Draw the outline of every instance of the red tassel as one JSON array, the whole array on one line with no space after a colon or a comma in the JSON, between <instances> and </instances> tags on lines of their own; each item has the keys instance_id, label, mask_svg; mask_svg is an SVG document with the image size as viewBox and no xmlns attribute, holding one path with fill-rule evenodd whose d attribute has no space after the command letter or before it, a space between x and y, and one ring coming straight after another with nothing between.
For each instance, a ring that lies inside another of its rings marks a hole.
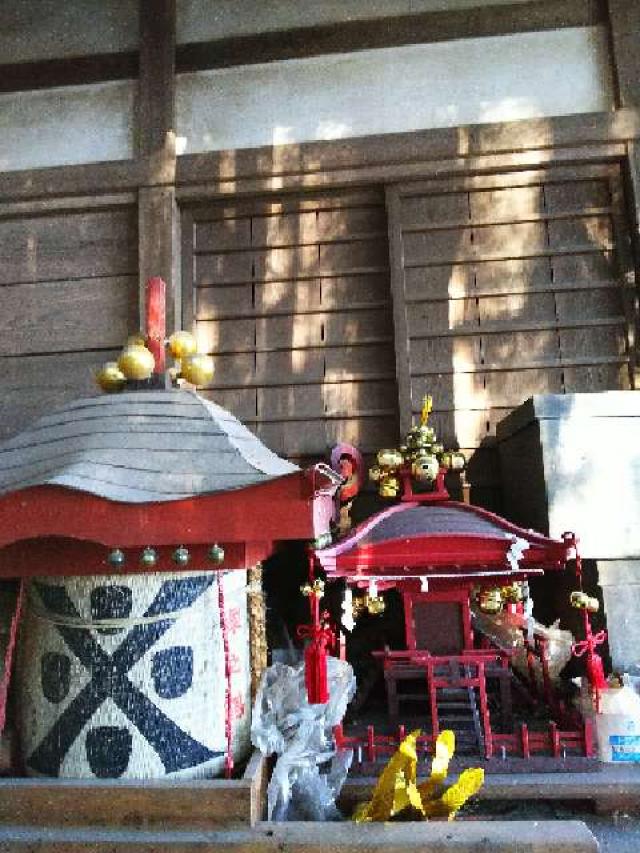
<instances>
[{"instance_id":1,"label":"red tassel","mask_svg":"<svg viewBox=\"0 0 640 853\"><path fill-rule=\"evenodd\" d=\"M305 661L305 682L309 704L325 704L329 699L327 672L327 641L321 628L318 635L312 638L306 647L304 655Z\"/></svg>"}]
</instances>

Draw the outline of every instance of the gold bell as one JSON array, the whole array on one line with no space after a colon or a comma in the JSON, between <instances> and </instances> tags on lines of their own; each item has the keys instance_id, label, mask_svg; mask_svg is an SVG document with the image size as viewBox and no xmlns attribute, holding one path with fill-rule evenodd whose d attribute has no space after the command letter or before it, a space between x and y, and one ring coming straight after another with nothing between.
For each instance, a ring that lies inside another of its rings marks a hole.
<instances>
[{"instance_id":1,"label":"gold bell","mask_svg":"<svg viewBox=\"0 0 640 853\"><path fill-rule=\"evenodd\" d=\"M126 377L116 362L106 362L103 366L96 374L96 381L99 387L104 391L108 393L113 393L121 391L124 387L126 383Z\"/></svg>"},{"instance_id":2,"label":"gold bell","mask_svg":"<svg viewBox=\"0 0 640 853\"><path fill-rule=\"evenodd\" d=\"M197 353L195 354L186 356L181 359L181 376L193 385L203 385L207 384L212 380L214 373L214 363L212 358L207 355Z\"/></svg>"},{"instance_id":3,"label":"gold bell","mask_svg":"<svg viewBox=\"0 0 640 853\"><path fill-rule=\"evenodd\" d=\"M190 333L186 331L176 331L170 337L168 343L170 353L176 359L181 359L196 354L197 350L197 343L195 337Z\"/></svg>"},{"instance_id":4,"label":"gold bell","mask_svg":"<svg viewBox=\"0 0 640 853\"><path fill-rule=\"evenodd\" d=\"M155 360L151 351L144 346L134 345L127 345L118 359L118 366L126 378L134 380L144 380L149 378L153 373L155 366Z\"/></svg>"},{"instance_id":5,"label":"gold bell","mask_svg":"<svg viewBox=\"0 0 640 853\"><path fill-rule=\"evenodd\" d=\"M379 486L379 495L384 498L391 498L398 496L400 489L400 481L398 477L394 476L384 476L380 479Z\"/></svg>"},{"instance_id":6,"label":"gold bell","mask_svg":"<svg viewBox=\"0 0 640 853\"><path fill-rule=\"evenodd\" d=\"M503 601L500 589L490 589L486 590L482 590L479 599L479 607L482 612L488 614L496 614L502 609Z\"/></svg>"}]
</instances>

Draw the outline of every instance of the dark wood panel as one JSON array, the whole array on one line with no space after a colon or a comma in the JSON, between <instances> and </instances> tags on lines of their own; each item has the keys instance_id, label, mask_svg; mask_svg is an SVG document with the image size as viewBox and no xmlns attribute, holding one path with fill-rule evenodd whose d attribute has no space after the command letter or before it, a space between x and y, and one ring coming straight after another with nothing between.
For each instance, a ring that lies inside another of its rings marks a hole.
<instances>
[{"instance_id":1,"label":"dark wood panel","mask_svg":"<svg viewBox=\"0 0 640 853\"><path fill-rule=\"evenodd\" d=\"M97 393L94 376L96 372L105 361L116 358L119 350L98 352L88 351L77 353L60 353L53 356L34 356L0 357L0 370L2 374L2 417L0 421L0 439L5 439L23 429L39 417L64 404L83 396L90 396Z\"/></svg>"},{"instance_id":2,"label":"dark wood panel","mask_svg":"<svg viewBox=\"0 0 640 853\"><path fill-rule=\"evenodd\" d=\"M235 250L251 248L251 218L247 216L240 218L229 218L221 220L199 222L195 222L194 247L196 251L220 252L226 250Z\"/></svg>"},{"instance_id":3,"label":"dark wood panel","mask_svg":"<svg viewBox=\"0 0 640 853\"><path fill-rule=\"evenodd\" d=\"M479 272L473 270L469 265L457 265L452 264L426 268L412 268L404 270L404 277L406 300L411 301L422 299L436 299L459 298L473 295L475 291L475 280Z\"/></svg>"},{"instance_id":4,"label":"dark wood panel","mask_svg":"<svg viewBox=\"0 0 640 853\"><path fill-rule=\"evenodd\" d=\"M456 223L463 225L469 225L470 215L469 197L467 193L449 193L445 194L437 194L409 196L402 196L400 203L400 223L404 231L413 227L424 227L430 225L438 225L443 222Z\"/></svg>"},{"instance_id":5,"label":"dark wood panel","mask_svg":"<svg viewBox=\"0 0 640 853\"><path fill-rule=\"evenodd\" d=\"M632 390L628 363L617 365L613 364L605 365L601 364L564 368L564 385L567 393L575 392L617 390Z\"/></svg>"},{"instance_id":6,"label":"dark wood panel","mask_svg":"<svg viewBox=\"0 0 640 853\"><path fill-rule=\"evenodd\" d=\"M559 324L570 323L578 316L584 316L592 318L614 318L622 316L624 312L621 287L613 288L597 289L567 292L556 292L555 299Z\"/></svg>"},{"instance_id":7,"label":"dark wood panel","mask_svg":"<svg viewBox=\"0 0 640 853\"><path fill-rule=\"evenodd\" d=\"M592 356L617 356L626 355L628 351L625 328L622 324L614 324L614 325L591 328L567 329L562 327L558 333L560 348L563 358L588 358Z\"/></svg>"},{"instance_id":8,"label":"dark wood panel","mask_svg":"<svg viewBox=\"0 0 640 853\"><path fill-rule=\"evenodd\" d=\"M525 5L519 4L423 12L417 14L353 20L310 27L305 27L177 45L177 68L181 72L290 59L325 54L474 37L493 36L571 26L588 26L605 20L603 4L597 0L533 0Z\"/></svg>"},{"instance_id":9,"label":"dark wood panel","mask_svg":"<svg viewBox=\"0 0 640 853\"><path fill-rule=\"evenodd\" d=\"M121 277L84 279L71 281L45 282L0 287L0 355L23 353L45 353L121 346L129 334L138 329L137 276Z\"/></svg>"},{"instance_id":10,"label":"dark wood panel","mask_svg":"<svg viewBox=\"0 0 640 853\"><path fill-rule=\"evenodd\" d=\"M467 365L481 364L482 357L480 333L476 336L452 337L436 337L410 340L410 360L412 372L450 370L454 364L459 369L463 369Z\"/></svg>"},{"instance_id":11,"label":"dark wood panel","mask_svg":"<svg viewBox=\"0 0 640 853\"><path fill-rule=\"evenodd\" d=\"M605 250L611 247L613 241L612 224L611 219L607 216L594 216L552 221L548 223L549 245L553 249L567 245L571 245L577 248L594 246L600 249Z\"/></svg>"},{"instance_id":12,"label":"dark wood panel","mask_svg":"<svg viewBox=\"0 0 640 853\"><path fill-rule=\"evenodd\" d=\"M478 311L478 302L474 299L458 299L456 300L421 303L415 303L408 312L408 328L410 337L416 337L424 335L436 335L443 330L454 331L462 328L479 330L480 322Z\"/></svg>"},{"instance_id":13,"label":"dark wood panel","mask_svg":"<svg viewBox=\"0 0 640 853\"><path fill-rule=\"evenodd\" d=\"M608 181L601 179L557 182L549 182L544 184L544 204L546 210L553 213L579 210L584 211L609 207L611 203L611 196Z\"/></svg>"},{"instance_id":14,"label":"dark wood panel","mask_svg":"<svg viewBox=\"0 0 640 853\"><path fill-rule=\"evenodd\" d=\"M0 284L84 278L137 273L137 225L134 211L113 209L104 211L68 212L59 216L46 216L0 221Z\"/></svg>"},{"instance_id":15,"label":"dark wood panel","mask_svg":"<svg viewBox=\"0 0 640 853\"><path fill-rule=\"evenodd\" d=\"M542 321L546 320L554 322L556 318L555 302L553 293L527 293L521 294L512 294L508 296L500 296L484 297L478 300L480 327L490 326L501 323L508 325L530 320L535 321Z\"/></svg>"}]
</instances>

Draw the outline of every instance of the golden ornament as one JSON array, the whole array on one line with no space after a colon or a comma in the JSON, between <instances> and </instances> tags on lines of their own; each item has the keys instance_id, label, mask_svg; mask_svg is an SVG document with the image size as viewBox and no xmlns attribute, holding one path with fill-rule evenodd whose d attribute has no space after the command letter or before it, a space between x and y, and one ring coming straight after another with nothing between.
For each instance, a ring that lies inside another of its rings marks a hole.
<instances>
[{"instance_id":1,"label":"golden ornament","mask_svg":"<svg viewBox=\"0 0 640 853\"><path fill-rule=\"evenodd\" d=\"M197 354L187 356L181 359L181 376L188 382L194 385L204 385L210 382L214 374L214 363L212 358L207 355L196 353Z\"/></svg>"},{"instance_id":2,"label":"golden ornament","mask_svg":"<svg viewBox=\"0 0 640 853\"><path fill-rule=\"evenodd\" d=\"M197 343L195 337L190 333L186 331L177 331L170 336L168 344L170 353L175 359L180 359L197 354Z\"/></svg>"},{"instance_id":3,"label":"golden ornament","mask_svg":"<svg viewBox=\"0 0 640 853\"><path fill-rule=\"evenodd\" d=\"M104 391L108 393L113 393L121 391L124 387L126 382L126 377L116 362L106 362L103 366L96 374L96 381L99 387Z\"/></svg>"},{"instance_id":4,"label":"golden ornament","mask_svg":"<svg viewBox=\"0 0 640 853\"><path fill-rule=\"evenodd\" d=\"M146 347L146 337L140 332L135 334L128 337L124 348L135 347Z\"/></svg>"},{"instance_id":5,"label":"golden ornament","mask_svg":"<svg viewBox=\"0 0 640 853\"><path fill-rule=\"evenodd\" d=\"M153 373L155 366L155 360L151 351L144 346L132 345L127 345L118 359L118 366L123 373L128 379L135 380L144 380L149 378Z\"/></svg>"}]
</instances>

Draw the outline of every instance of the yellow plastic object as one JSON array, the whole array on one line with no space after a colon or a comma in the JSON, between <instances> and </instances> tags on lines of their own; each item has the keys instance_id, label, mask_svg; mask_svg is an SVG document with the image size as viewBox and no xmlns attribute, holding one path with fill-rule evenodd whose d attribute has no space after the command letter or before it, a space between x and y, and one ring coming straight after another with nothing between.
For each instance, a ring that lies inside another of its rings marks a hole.
<instances>
[{"instance_id":1,"label":"yellow plastic object","mask_svg":"<svg viewBox=\"0 0 640 853\"><path fill-rule=\"evenodd\" d=\"M484 780L484 771L480 769L470 769L463 772L456 783L445 789L445 785L450 761L455 752L455 735L451 730L445 730L439 736L436 742L430 778L420 785L416 785L417 759L417 739L421 732L415 730L403 740L399 748L389 761L380 776L371 800L357 807L353 817L355 822L384 821L395 819L422 819L432 817L446 818L452 820L464 803L480 789Z\"/></svg>"},{"instance_id":2,"label":"yellow plastic object","mask_svg":"<svg viewBox=\"0 0 640 853\"><path fill-rule=\"evenodd\" d=\"M471 768L462 772L457 782L448 788L441 797L424 804L424 812L426 817L445 817L449 820L453 820L461 807L481 788L484 781L484 770L480 768Z\"/></svg>"}]
</instances>

